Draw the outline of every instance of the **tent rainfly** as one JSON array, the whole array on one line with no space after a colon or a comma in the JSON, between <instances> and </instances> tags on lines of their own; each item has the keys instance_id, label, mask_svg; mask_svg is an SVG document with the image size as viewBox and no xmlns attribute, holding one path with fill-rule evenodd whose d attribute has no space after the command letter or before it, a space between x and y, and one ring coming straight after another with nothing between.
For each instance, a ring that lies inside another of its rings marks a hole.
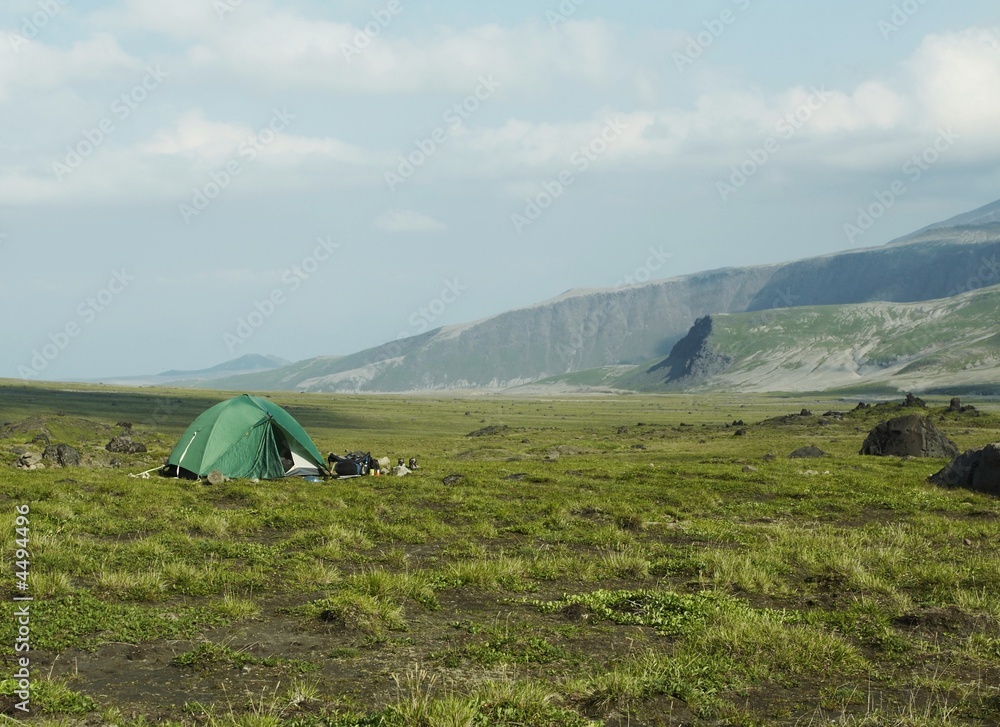
<instances>
[{"instance_id":1,"label":"tent rainfly","mask_svg":"<svg viewBox=\"0 0 1000 727\"><path fill-rule=\"evenodd\" d=\"M269 400L245 394L217 404L204 412L188 427L167 459L167 469L180 476L189 475L203 477L216 470L230 478L278 479L287 476L317 475L326 470L324 459L300 424L286 411Z\"/></svg>"}]
</instances>

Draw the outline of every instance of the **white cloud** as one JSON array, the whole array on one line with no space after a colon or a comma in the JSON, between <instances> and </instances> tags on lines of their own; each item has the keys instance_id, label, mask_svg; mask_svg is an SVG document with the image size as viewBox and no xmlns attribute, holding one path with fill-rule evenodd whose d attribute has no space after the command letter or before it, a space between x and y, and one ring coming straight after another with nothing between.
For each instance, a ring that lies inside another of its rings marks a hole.
<instances>
[{"instance_id":1,"label":"white cloud","mask_svg":"<svg viewBox=\"0 0 1000 727\"><path fill-rule=\"evenodd\" d=\"M66 50L54 48L39 41L25 41L14 50L5 48L0 54L0 102L7 101L18 90L32 93L65 87L83 81L98 80L123 71L139 69L142 64L123 50L113 36L107 33L99 33L88 39L76 43ZM8 38L1 38L0 42L7 43Z\"/></svg>"},{"instance_id":2,"label":"white cloud","mask_svg":"<svg viewBox=\"0 0 1000 727\"><path fill-rule=\"evenodd\" d=\"M385 213L372 224L374 228L385 232L396 233L419 233L443 231L447 229L446 225L422 213L412 210L393 209Z\"/></svg>"},{"instance_id":3,"label":"white cloud","mask_svg":"<svg viewBox=\"0 0 1000 727\"><path fill-rule=\"evenodd\" d=\"M13 204L31 204L80 200L173 199L190 193L192 187L206 183L212 173L220 173L230 161L238 163L242 171L233 189L268 190L296 188L321 180L338 179L350 184L383 184L382 173L394 160L392 153L367 150L334 138L296 135L291 130L276 134L271 142L262 146L260 131L268 125L265 118L258 128L247 124L209 120L199 108L182 114L172 126L153 133L150 139L120 145L114 135L59 178L53 166L57 163L66 165L65 150L31 164L0 166L0 197Z\"/></svg>"},{"instance_id":4,"label":"white cloud","mask_svg":"<svg viewBox=\"0 0 1000 727\"><path fill-rule=\"evenodd\" d=\"M909 63L909 68L914 78L918 80L917 92L930 125L952 126L968 134L996 136L1000 122L1000 28L973 28L962 32L928 36Z\"/></svg>"},{"instance_id":5,"label":"white cloud","mask_svg":"<svg viewBox=\"0 0 1000 727\"><path fill-rule=\"evenodd\" d=\"M374 35L355 24L307 17L291 11L245 2L221 19L207 0L175 0L169 4L130 0L124 10L108 17L108 22L127 29L158 33L187 44L186 61L200 73L223 74L255 88L327 90L374 94L418 94L424 92L469 93L479 75L494 74L507 89L541 90L568 79L602 87L612 82L618 65L617 34L603 21L570 21L553 30L541 22L511 27L489 24L465 28L442 27L409 36L399 34L393 24L410 11L404 2L402 11Z\"/></svg>"}]
</instances>

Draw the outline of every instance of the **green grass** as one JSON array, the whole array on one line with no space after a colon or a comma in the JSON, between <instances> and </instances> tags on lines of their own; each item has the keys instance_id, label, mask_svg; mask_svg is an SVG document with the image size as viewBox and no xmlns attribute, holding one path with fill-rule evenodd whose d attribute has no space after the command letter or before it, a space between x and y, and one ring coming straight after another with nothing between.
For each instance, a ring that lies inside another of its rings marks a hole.
<instances>
[{"instance_id":1,"label":"green grass","mask_svg":"<svg viewBox=\"0 0 1000 727\"><path fill-rule=\"evenodd\" d=\"M114 391L97 387L0 386L0 470L0 551L10 574L15 558L15 505L30 505L31 635L39 724L61 724L83 715L117 724L480 725L728 724L985 725L1000 721L1000 700L993 676L1000 672L1000 567L994 551L1000 531L1000 502L973 492L935 488L926 479L945 462L861 457L857 454L868 428L898 412L890 406L856 412L822 426L818 416L776 420L800 409L849 411L855 405L831 397L637 396L569 399L311 396L292 394L275 398L303 422L321 450L363 449L389 458L419 456L423 467L415 475L310 483L301 481L205 483L128 477L158 465L189 421L218 399L200 392ZM123 419L151 451L124 457L124 468L88 467L21 472L10 466L41 429L96 458ZM945 399L935 399L928 413L963 449L1000 439L996 405L975 400L982 417L944 413ZM128 689L136 674L168 684L156 670L183 677L168 705ZM14 644L14 579L0 580L0 643ZM811 443L831 454L821 461L794 461L786 454ZM82 654L118 672L110 688ZM466 437L486 425L509 426L492 437ZM750 429L746 437L732 436L738 418Z\"/></svg>"}]
</instances>

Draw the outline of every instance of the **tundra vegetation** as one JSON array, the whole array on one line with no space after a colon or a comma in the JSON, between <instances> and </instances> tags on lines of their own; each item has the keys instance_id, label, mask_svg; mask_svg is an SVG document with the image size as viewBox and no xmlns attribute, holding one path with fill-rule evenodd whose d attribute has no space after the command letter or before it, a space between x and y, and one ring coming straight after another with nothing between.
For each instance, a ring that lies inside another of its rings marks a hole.
<instances>
[{"instance_id":1,"label":"tundra vegetation","mask_svg":"<svg viewBox=\"0 0 1000 727\"><path fill-rule=\"evenodd\" d=\"M6 563L0 603L0 709L36 725L111 724L363 726L818 725L987 725L1000 723L1000 504L989 496L927 483L946 461L863 457L857 451L874 423L899 413L895 405L853 411L857 397L686 395L550 398L274 395L308 430L321 451L370 450L375 456L419 457L420 469L408 477L365 477L338 481L206 482L128 476L160 465L187 424L226 393L10 384L0 386L0 550ZM31 715L17 711L15 595L16 506L29 505ZM925 412L962 450L1000 440L997 406L968 397L980 412L947 411L946 399L928 399ZM81 451L83 466L22 471L13 465L25 451L41 452L45 444L66 443ZM103 447L124 421L148 452L111 456ZM821 459L788 459L789 452L813 444L828 454Z\"/></svg>"}]
</instances>

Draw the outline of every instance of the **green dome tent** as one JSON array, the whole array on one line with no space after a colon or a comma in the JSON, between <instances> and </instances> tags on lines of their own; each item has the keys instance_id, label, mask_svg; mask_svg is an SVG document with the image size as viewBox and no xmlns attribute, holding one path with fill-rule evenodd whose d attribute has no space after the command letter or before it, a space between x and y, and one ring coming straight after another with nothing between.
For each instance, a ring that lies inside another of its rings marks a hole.
<instances>
[{"instance_id":1,"label":"green dome tent","mask_svg":"<svg viewBox=\"0 0 1000 727\"><path fill-rule=\"evenodd\" d=\"M269 400L245 394L215 405L205 411L188 427L167 459L167 472L177 475L187 474L202 477L216 470L231 478L277 479L285 476L317 475L326 469L324 459L300 424L286 411Z\"/></svg>"}]
</instances>

